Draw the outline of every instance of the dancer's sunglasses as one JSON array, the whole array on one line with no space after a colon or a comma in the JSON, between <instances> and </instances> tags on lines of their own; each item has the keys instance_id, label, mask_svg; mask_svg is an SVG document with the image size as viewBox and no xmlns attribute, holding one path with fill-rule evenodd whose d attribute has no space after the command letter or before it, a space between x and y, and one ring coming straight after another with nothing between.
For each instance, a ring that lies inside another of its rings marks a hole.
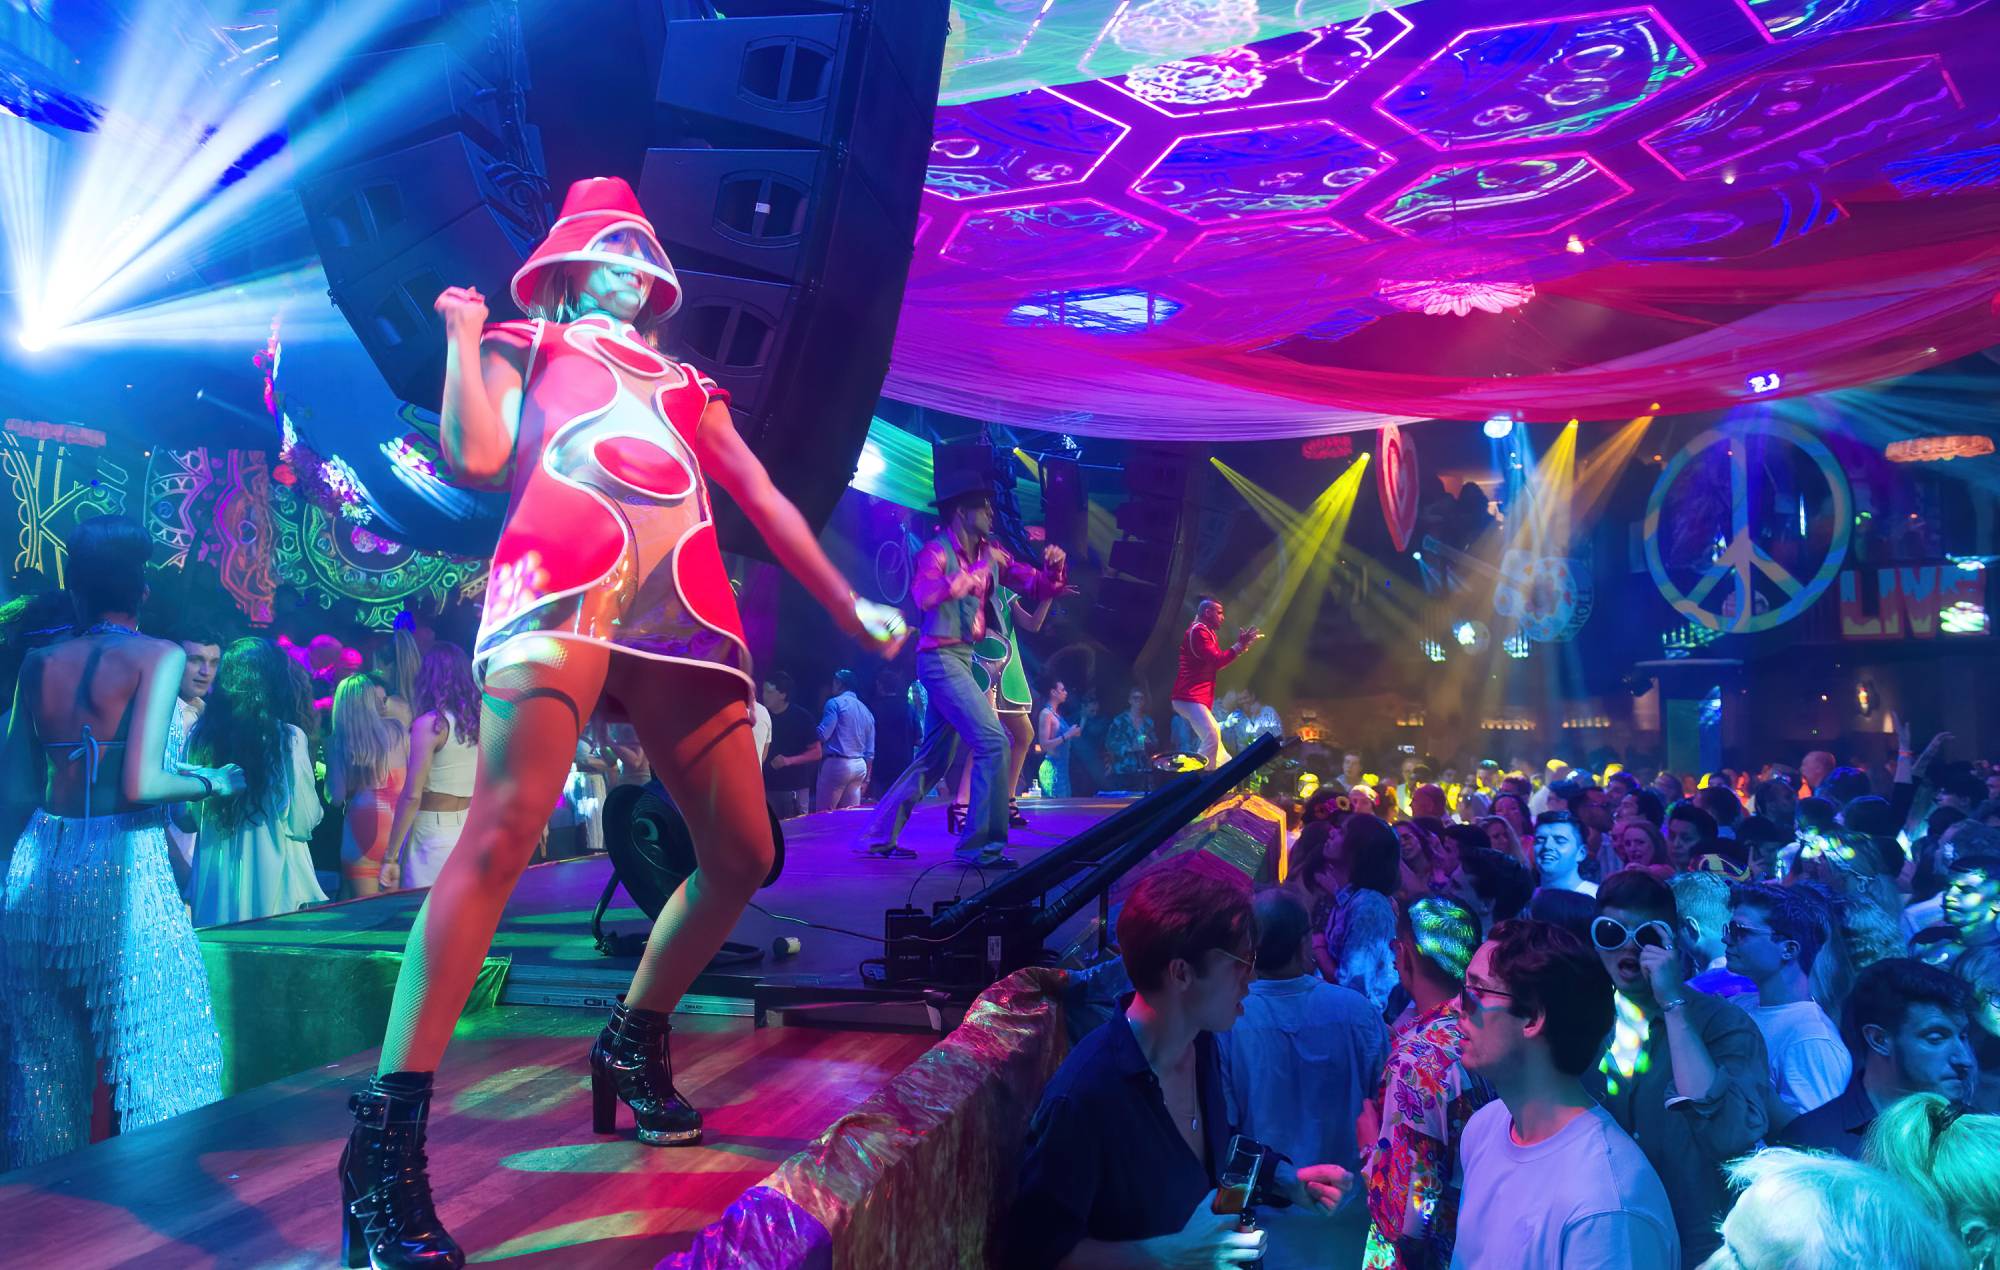
<instances>
[{"instance_id":1,"label":"dancer's sunglasses","mask_svg":"<svg viewBox=\"0 0 2000 1270\"><path fill-rule=\"evenodd\" d=\"M1629 927L1617 920L1604 915L1593 920L1590 931L1593 944L1602 951L1614 952L1635 944L1641 948L1668 948L1672 941L1672 929L1664 921L1654 920L1641 923L1635 927Z\"/></svg>"}]
</instances>

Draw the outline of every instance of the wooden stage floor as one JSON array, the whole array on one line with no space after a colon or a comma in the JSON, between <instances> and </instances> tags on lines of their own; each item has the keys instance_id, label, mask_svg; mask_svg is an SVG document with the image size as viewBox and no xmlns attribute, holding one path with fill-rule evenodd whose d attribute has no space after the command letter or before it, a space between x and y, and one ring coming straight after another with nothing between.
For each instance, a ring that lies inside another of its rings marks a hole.
<instances>
[{"instance_id":1,"label":"wooden stage floor","mask_svg":"<svg viewBox=\"0 0 2000 1270\"><path fill-rule=\"evenodd\" d=\"M634 961L598 953L588 918L611 870L602 856L531 867L507 906L493 952L511 959L497 1007L466 1016L441 1074L431 1144L432 1178L442 1213L474 1259L527 1267L649 1267L686 1244L742 1194L931 1047L935 1031L840 1030L833 1026L754 1027L748 1015L757 984L844 990L860 983L860 960L880 954L883 910L977 892L981 877L953 862L941 802L920 805L903 840L919 857L886 861L853 854L868 811L827 812L788 821L786 870L757 900L768 911L853 932L814 930L752 910L732 937L767 950L776 935L797 935L803 952L702 977L675 1025L676 1080L706 1115L707 1141L694 1149L658 1149L590 1133L587 1054L608 1000L628 984ZM323 1267L338 1264L337 1160L350 1121L344 1100L375 1066L373 1049L258 1086L196 1112L0 1178L0 1264L65 1267ZM423 896L399 893L200 932L203 941L337 958L399 953ZM1012 853L1026 862L1115 811L1125 799L1031 800L1031 828L1015 831ZM645 917L621 897L608 920L624 930L643 930ZM872 1024L924 1027L925 1011L894 1019L874 1006L860 1015ZM1058 951L1078 937L1095 914L1089 906L1049 942Z\"/></svg>"},{"instance_id":2,"label":"wooden stage floor","mask_svg":"<svg viewBox=\"0 0 2000 1270\"><path fill-rule=\"evenodd\" d=\"M683 1247L740 1195L930 1048L927 1035L752 1027L744 1019L682 1018L675 1025L676 1080L706 1115L707 1140L693 1149L648 1148L628 1137L599 1137L590 1132L587 1049L603 1019L592 1011L503 1005L466 1019L441 1075L430 1148L431 1174L441 1211L473 1260L549 1268L647 1267ZM326 1267L338 1265L338 1191L334 1170L349 1121L344 1099L375 1066L372 1050L0 1179L0 1264L90 1270L99 1267Z\"/></svg>"},{"instance_id":3,"label":"wooden stage floor","mask_svg":"<svg viewBox=\"0 0 2000 1270\"><path fill-rule=\"evenodd\" d=\"M882 955L883 910L910 904L929 910L934 901L974 893L984 885L979 874L953 860L941 801L920 804L901 840L918 858L888 861L854 854L870 809L812 814L785 822L786 863L778 883L758 893L756 903L768 912L747 911L731 938L766 951L763 960L699 980L694 992L717 998L748 998L755 983L803 987L859 985L861 960ZM503 1003L596 1005L625 986L637 961L600 954L589 932L589 916L610 873L609 860L599 855L535 866L526 871L503 915L492 953L512 960L502 998ZM202 940L335 952L400 952L423 898L420 892L399 893L201 931ZM1010 852L1025 863L1128 804L1129 798L1027 800L1030 827L1013 831ZM620 891L606 920L615 929L642 932L646 918ZM1048 942L1058 952L1078 937L1096 914L1088 905ZM799 938L801 953L778 959L767 950L781 934ZM852 933L809 928L767 914L799 918Z\"/></svg>"}]
</instances>

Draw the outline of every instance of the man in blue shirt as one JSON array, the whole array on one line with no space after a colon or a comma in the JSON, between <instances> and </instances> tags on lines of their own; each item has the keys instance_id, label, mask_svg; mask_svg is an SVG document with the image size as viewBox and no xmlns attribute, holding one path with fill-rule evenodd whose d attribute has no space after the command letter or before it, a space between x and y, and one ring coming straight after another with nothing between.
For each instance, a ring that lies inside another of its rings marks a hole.
<instances>
[{"instance_id":1,"label":"man in blue shirt","mask_svg":"<svg viewBox=\"0 0 2000 1270\"><path fill-rule=\"evenodd\" d=\"M1366 996L1323 980L1314 969L1309 911L1295 891L1269 887L1254 900L1258 936L1254 982L1235 1028L1217 1037L1225 1105L1239 1131L1293 1159L1326 1161L1354 1173L1360 1164L1355 1124L1364 1102L1378 1084L1388 1048L1388 1030ZM1331 1223L1294 1210L1275 1210L1262 1218L1270 1240L1264 1270L1359 1264L1366 1233L1366 1205L1352 1203Z\"/></svg>"},{"instance_id":2,"label":"man in blue shirt","mask_svg":"<svg viewBox=\"0 0 2000 1270\"><path fill-rule=\"evenodd\" d=\"M857 694L858 679L853 671L844 669L837 671L828 686L829 693L817 731L822 757L817 779L815 810L825 811L858 806L871 771L875 753L875 717Z\"/></svg>"},{"instance_id":3,"label":"man in blue shirt","mask_svg":"<svg viewBox=\"0 0 2000 1270\"><path fill-rule=\"evenodd\" d=\"M1266 1250L1264 1231L1238 1232L1237 1217L1212 1211L1232 1135L1214 1035L1233 1026L1251 981L1254 921L1249 897L1241 885L1218 878L1198 859L1161 865L1141 879L1126 901L1116 927L1123 960L1137 992L1126 1008L1079 1041L1048 1085L1028 1132L1015 1204L1004 1226L1005 1264L1015 1270L1075 1270L1154 1263L1170 1265L1248 1261ZM1352 1188L1352 1174L1335 1164L1277 1165L1271 1204L1291 1203L1331 1216Z\"/></svg>"}]
</instances>

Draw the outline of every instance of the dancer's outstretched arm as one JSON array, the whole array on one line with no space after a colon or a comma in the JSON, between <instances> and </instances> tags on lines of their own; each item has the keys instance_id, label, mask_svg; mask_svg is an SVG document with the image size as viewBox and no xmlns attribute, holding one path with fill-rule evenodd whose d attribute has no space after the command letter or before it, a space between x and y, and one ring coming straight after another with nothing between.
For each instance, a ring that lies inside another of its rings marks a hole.
<instances>
[{"instance_id":1,"label":"dancer's outstretched arm","mask_svg":"<svg viewBox=\"0 0 2000 1270\"><path fill-rule=\"evenodd\" d=\"M701 465L736 501L783 566L827 609L844 633L891 657L908 631L894 611L859 599L850 584L824 553L802 514L771 480L762 463L737 432L728 405L716 400L707 406L694 444Z\"/></svg>"}]
</instances>

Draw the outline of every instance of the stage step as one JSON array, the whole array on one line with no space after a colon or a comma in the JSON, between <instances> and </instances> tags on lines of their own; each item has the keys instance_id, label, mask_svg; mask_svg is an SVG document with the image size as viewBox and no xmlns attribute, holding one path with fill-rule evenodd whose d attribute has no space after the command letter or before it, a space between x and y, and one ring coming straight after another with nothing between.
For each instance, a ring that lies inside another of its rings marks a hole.
<instances>
[{"instance_id":1,"label":"stage step","mask_svg":"<svg viewBox=\"0 0 2000 1270\"><path fill-rule=\"evenodd\" d=\"M476 1260L502 1259L516 1267L648 1267L685 1244L742 1193L930 1048L930 1036L753 1026L745 1019L677 1014L674 1044L678 1084L706 1114L708 1139L696 1148L660 1149L590 1133L587 1050L602 1018L579 1009L501 1005L465 1020L440 1077L430 1156L440 1211ZM338 1232L335 1165L349 1121L344 1101L376 1065L373 1051L244 1092L183 1117L112 1139L37 1167L0 1176L0 1228L7 1229L6 1264L72 1267L148 1266L323 1267L336 1264Z\"/></svg>"}]
</instances>

